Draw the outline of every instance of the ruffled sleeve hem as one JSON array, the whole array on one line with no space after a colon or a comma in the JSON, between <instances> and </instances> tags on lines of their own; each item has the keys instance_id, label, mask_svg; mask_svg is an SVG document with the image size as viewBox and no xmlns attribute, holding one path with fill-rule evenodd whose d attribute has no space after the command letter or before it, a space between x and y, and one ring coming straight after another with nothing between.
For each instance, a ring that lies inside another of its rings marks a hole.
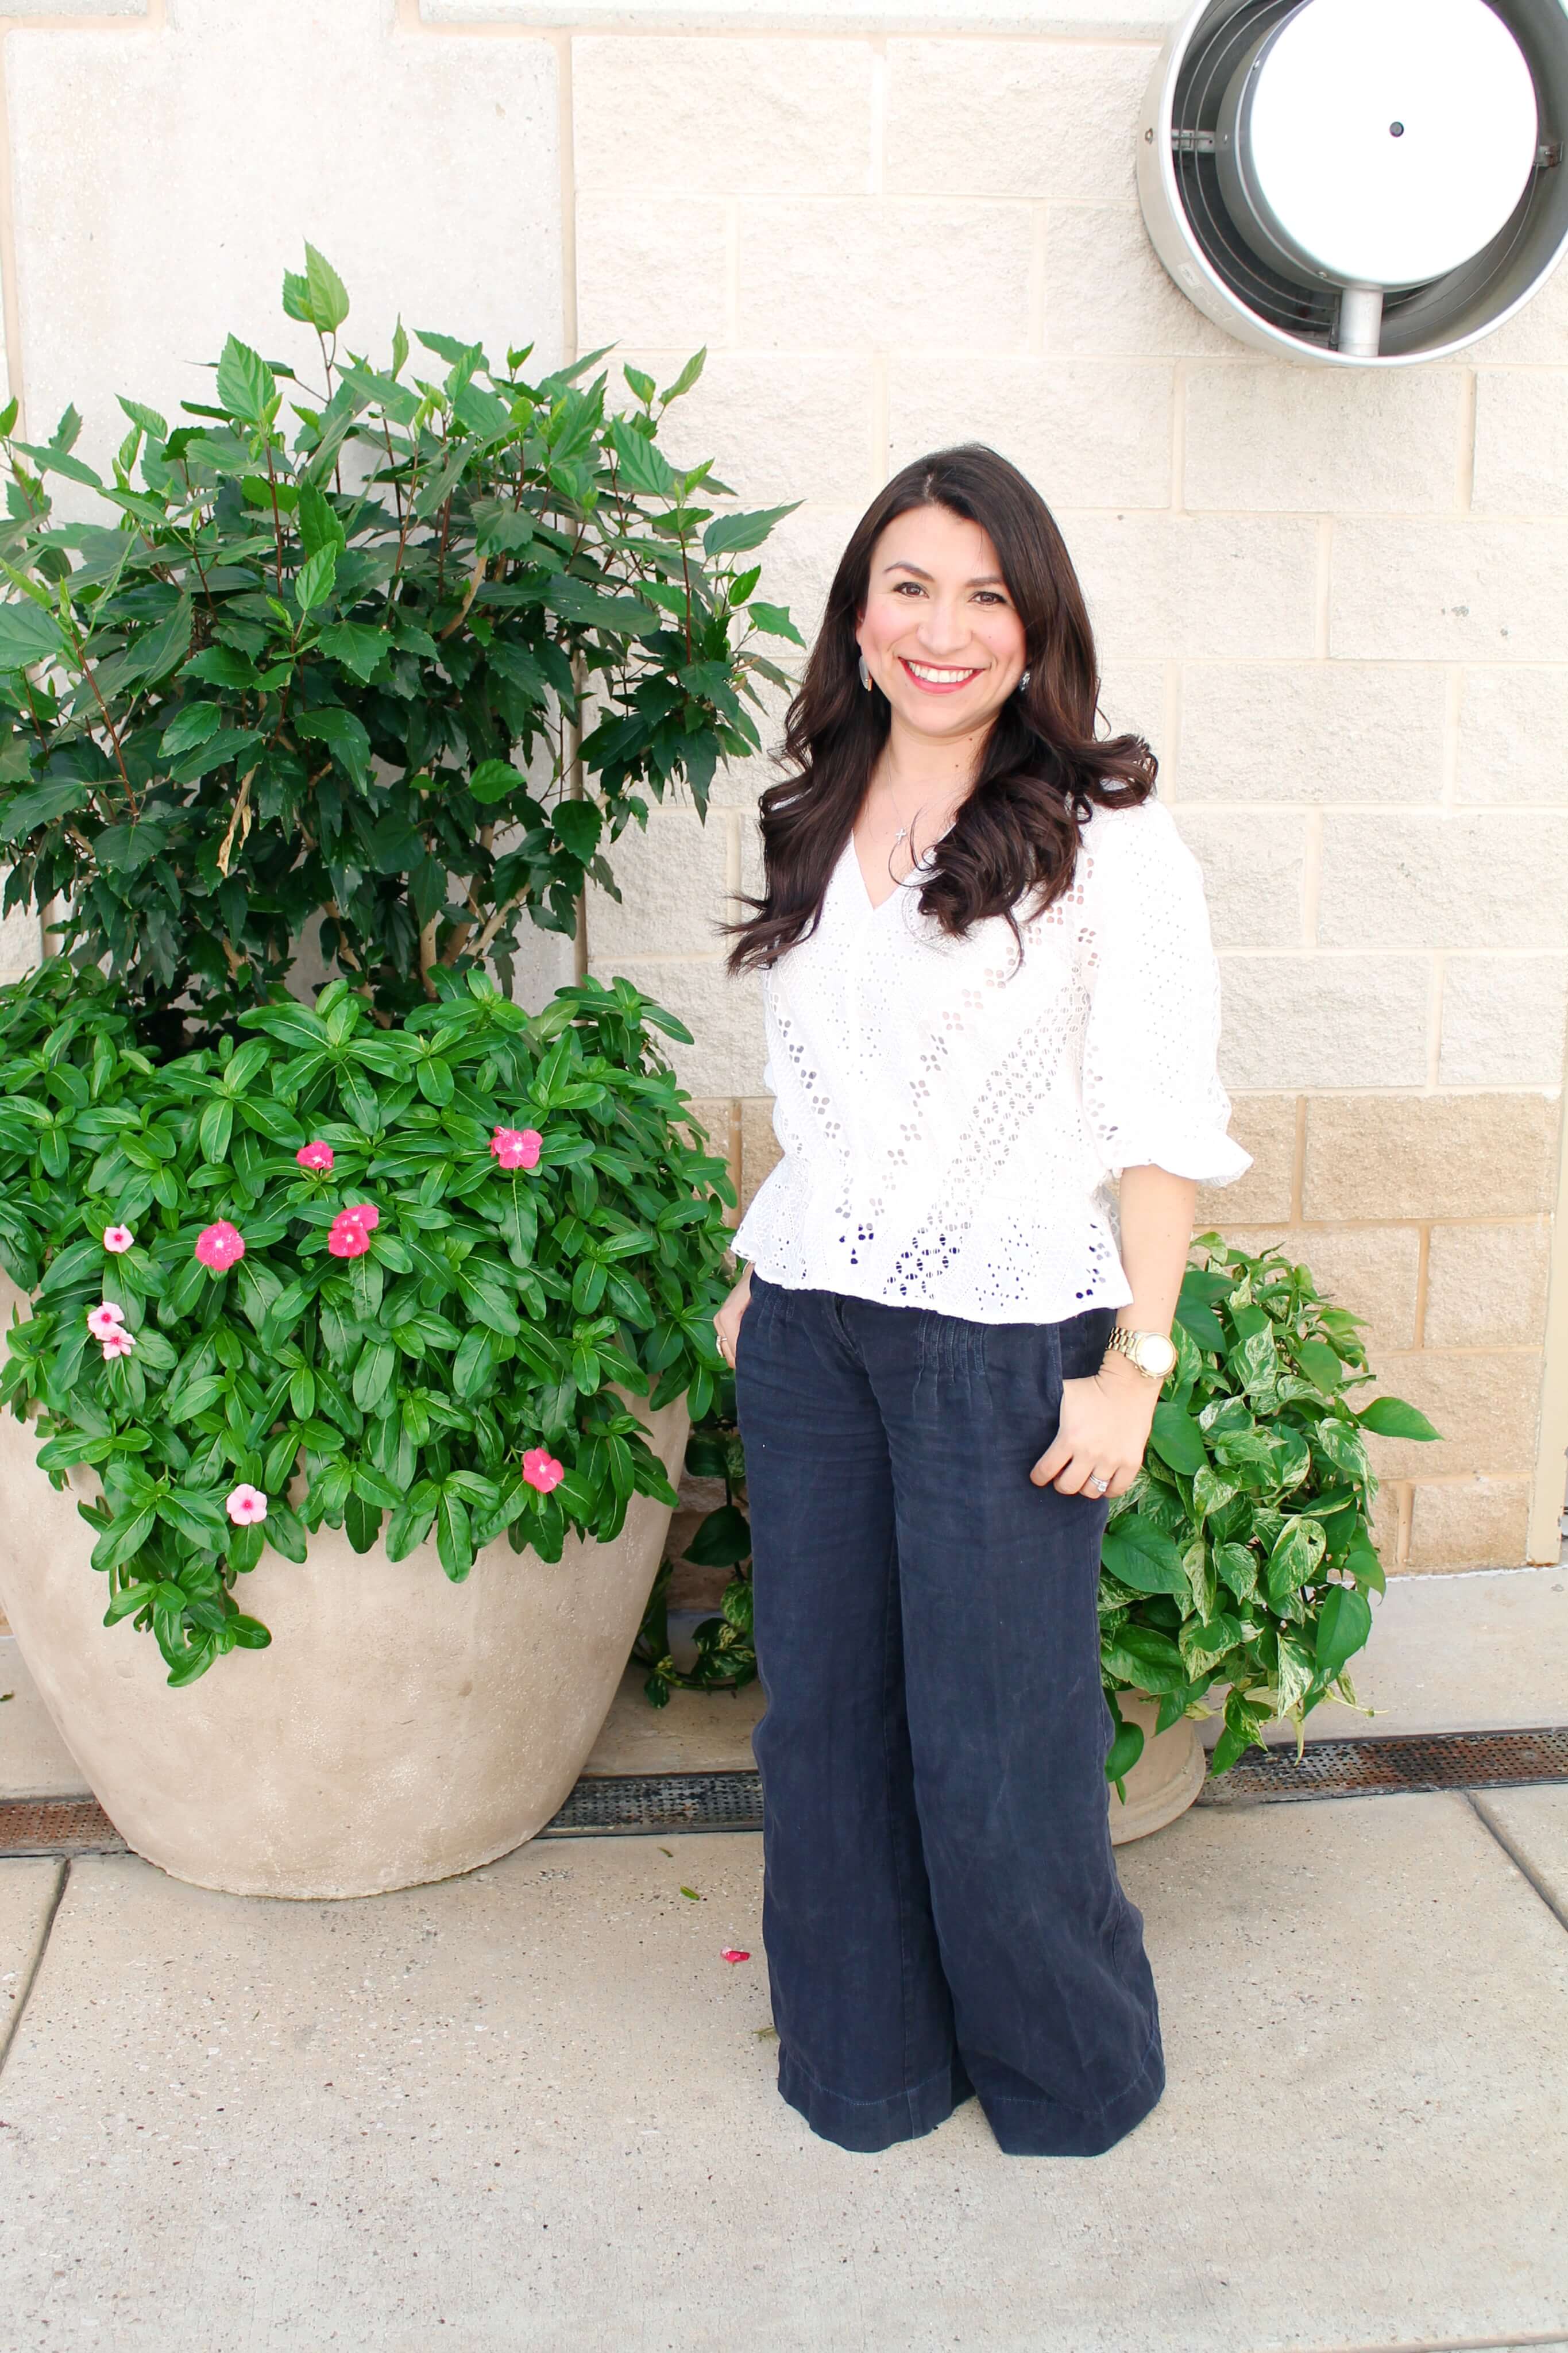
<instances>
[{"instance_id":1,"label":"ruffled sleeve hem","mask_svg":"<svg viewBox=\"0 0 1568 2353\"><path fill-rule=\"evenodd\" d=\"M1119 1178L1127 1167L1152 1164L1175 1176L1221 1187L1236 1182L1254 1165L1254 1157L1227 1134L1218 1131L1167 1129L1103 1145L1106 1167Z\"/></svg>"}]
</instances>

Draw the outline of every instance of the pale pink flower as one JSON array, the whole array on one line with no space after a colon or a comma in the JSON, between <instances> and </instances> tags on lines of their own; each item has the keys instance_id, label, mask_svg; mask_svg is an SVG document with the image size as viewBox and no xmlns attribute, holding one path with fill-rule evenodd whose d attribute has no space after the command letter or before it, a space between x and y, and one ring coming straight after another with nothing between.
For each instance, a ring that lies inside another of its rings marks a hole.
<instances>
[{"instance_id":1,"label":"pale pink flower","mask_svg":"<svg viewBox=\"0 0 1568 2353\"><path fill-rule=\"evenodd\" d=\"M541 1132L531 1128L520 1130L499 1125L494 1132L490 1149L502 1169L532 1168L538 1164L542 1140Z\"/></svg>"},{"instance_id":2,"label":"pale pink flower","mask_svg":"<svg viewBox=\"0 0 1568 2353\"><path fill-rule=\"evenodd\" d=\"M522 1475L525 1481L542 1493L549 1493L565 1476L564 1466L543 1448L535 1448L525 1452L522 1459Z\"/></svg>"},{"instance_id":3,"label":"pale pink flower","mask_svg":"<svg viewBox=\"0 0 1568 2353\"><path fill-rule=\"evenodd\" d=\"M749 1951L734 1948L726 1948L721 1951L720 1957L726 1962L733 1965L748 1961L752 1957Z\"/></svg>"},{"instance_id":4,"label":"pale pink flower","mask_svg":"<svg viewBox=\"0 0 1568 2353\"><path fill-rule=\"evenodd\" d=\"M322 1140L317 1139L308 1143L296 1153L296 1160L300 1166L312 1173L329 1173L333 1166L334 1155L331 1147Z\"/></svg>"},{"instance_id":5,"label":"pale pink flower","mask_svg":"<svg viewBox=\"0 0 1568 2353\"><path fill-rule=\"evenodd\" d=\"M123 1225L111 1225L105 1229L102 1237L103 1246L113 1254L122 1254L132 1247L134 1240L132 1230Z\"/></svg>"},{"instance_id":6,"label":"pale pink flower","mask_svg":"<svg viewBox=\"0 0 1568 2353\"><path fill-rule=\"evenodd\" d=\"M226 1498L226 1509L232 1523L242 1527L257 1525L265 1520L268 1510L268 1496L251 1484L241 1482Z\"/></svg>"},{"instance_id":7,"label":"pale pink flower","mask_svg":"<svg viewBox=\"0 0 1568 2353\"><path fill-rule=\"evenodd\" d=\"M113 1303L104 1302L88 1311L87 1321L90 1335L100 1341L106 1340L124 1324L123 1311Z\"/></svg>"},{"instance_id":8,"label":"pale pink flower","mask_svg":"<svg viewBox=\"0 0 1568 2353\"><path fill-rule=\"evenodd\" d=\"M350 1212L344 1211L333 1219L328 1236L328 1250L331 1254L341 1259L355 1259L367 1253L371 1246L369 1234L363 1223Z\"/></svg>"},{"instance_id":9,"label":"pale pink flower","mask_svg":"<svg viewBox=\"0 0 1568 2353\"><path fill-rule=\"evenodd\" d=\"M228 1220L218 1220L205 1229L198 1237L195 1246L195 1255L199 1261L213 1271L225 1271L245 1256L246 1244L238 1229Z\"/></svg>"},{"instance_id":10,"label":"pale pink flower","mask_svg":"<svg viewBox=\"0 0 1568 2353\"><path fill-rule=\"evenodd\" d=\"M359 1224L367 1233L374 1231L379 1224L379 1210L374 1204L348 1204L339 1214L339 1219L352 1219Z\"/></svg>"},{"instance_id":11,"label":"pale pink flower","mask_svg":"<svg viewBox=\"0 0 1568 2353\"><path fill-rule=\"evenodd\" d=\"M116 1324L100 1335L103 1359L108 1362L130 1354L135 1346L134 1335L121 1325Z\"/></svg>"}]
</instances>

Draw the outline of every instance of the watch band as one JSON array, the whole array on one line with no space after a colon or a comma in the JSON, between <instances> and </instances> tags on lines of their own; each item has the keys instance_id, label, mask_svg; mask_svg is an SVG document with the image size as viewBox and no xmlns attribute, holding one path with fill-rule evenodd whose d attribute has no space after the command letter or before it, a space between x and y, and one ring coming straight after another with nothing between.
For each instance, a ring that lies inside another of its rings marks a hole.
<instances>
[{"instance_id":1,"label":"watch band","mask_svg":"<svg viewBox=\"0 0 1568 2353\"><path fill-rule=\"evenodd\" d=\"M1138 1360L1137 1343L1149 1338L1173 1349L1173 1344L1170 1342L1167 1335L1143 1332L1119 1324L1114 1326L1106 1345L1107 1355L1114 1352L1126 1357L1145 1378L1162 1384L1173 1366L1174 1358L1173 1354L1173 1364L1159 1373L1152 1372Z\"/></svg>"}]
</instances>

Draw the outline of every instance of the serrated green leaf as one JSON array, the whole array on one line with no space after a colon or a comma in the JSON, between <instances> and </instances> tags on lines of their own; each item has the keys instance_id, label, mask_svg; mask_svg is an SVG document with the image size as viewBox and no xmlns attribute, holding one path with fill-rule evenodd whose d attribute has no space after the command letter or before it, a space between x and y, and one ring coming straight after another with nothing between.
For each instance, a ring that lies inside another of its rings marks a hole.
<instances>
[{"instance_id":1,"label":"serrated green leaf","mask_svg":"<svg viewBox=\"0 0 1568 2353\"><path fill-rule=\"evenodd\" d=\"M216 385L219 401L226 412L245 423L258 426L265 420L276 395L276 379L261 355L229 334L216 369Z\"/></svg>"},{"instance_id":2,"label":"serrated green leaf","mask_svg":"<svg viewBox=\"0 0 1568 2353\"><path fill-rule=\"evenodd\" d=\"M704 551L710 556L749 551L763 544L778 522L796 509L800 501L776 508L722 515L708 525L703 535Z\"/></svg>"},{"instance_id":3,"label":"serrated green leaf","mask_svg":"<svg viewBox=\"0 0 1568 2353\"><path fill-rule=\"evenodd\" d=\"M64 652L64 639L59 627L51 615L26 597L0 602L0 673L14 673L42 659L58 658Z\"/></svg>"},{"instance_id":4,"label":"serrated green leaf","mask_svg":"<svg viewBox=\"0 0 1568 2353\"><path fill-rule=\"evenodd\" d=\"M322 332L334 333L350 313L350 299L340 277L318 249L307 241L305 247L306 260L305 289L309 320Z\"/></svg>"}]
</instances>

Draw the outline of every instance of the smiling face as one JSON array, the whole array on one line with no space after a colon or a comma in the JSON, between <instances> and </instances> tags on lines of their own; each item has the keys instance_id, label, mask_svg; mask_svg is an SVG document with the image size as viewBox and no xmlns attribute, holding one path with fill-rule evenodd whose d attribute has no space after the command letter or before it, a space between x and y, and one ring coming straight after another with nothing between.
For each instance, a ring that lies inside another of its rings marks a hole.
<instances>
[{"instance_id":1,"label":"smiling face","mask_svg":"<svg viewBox=\"0 0 1568 2353\"><path fill-rule=\"evenodd\" d=\"M887 695L896 721L924 736L958 737L984 729L1020 681L1026 660L1025 628L1004 578L993 542L983 527L937 505L923 505L898 517L880 533L872 553L866 601L856 633L874 683Z\"/></svg>"}]
</instances>

